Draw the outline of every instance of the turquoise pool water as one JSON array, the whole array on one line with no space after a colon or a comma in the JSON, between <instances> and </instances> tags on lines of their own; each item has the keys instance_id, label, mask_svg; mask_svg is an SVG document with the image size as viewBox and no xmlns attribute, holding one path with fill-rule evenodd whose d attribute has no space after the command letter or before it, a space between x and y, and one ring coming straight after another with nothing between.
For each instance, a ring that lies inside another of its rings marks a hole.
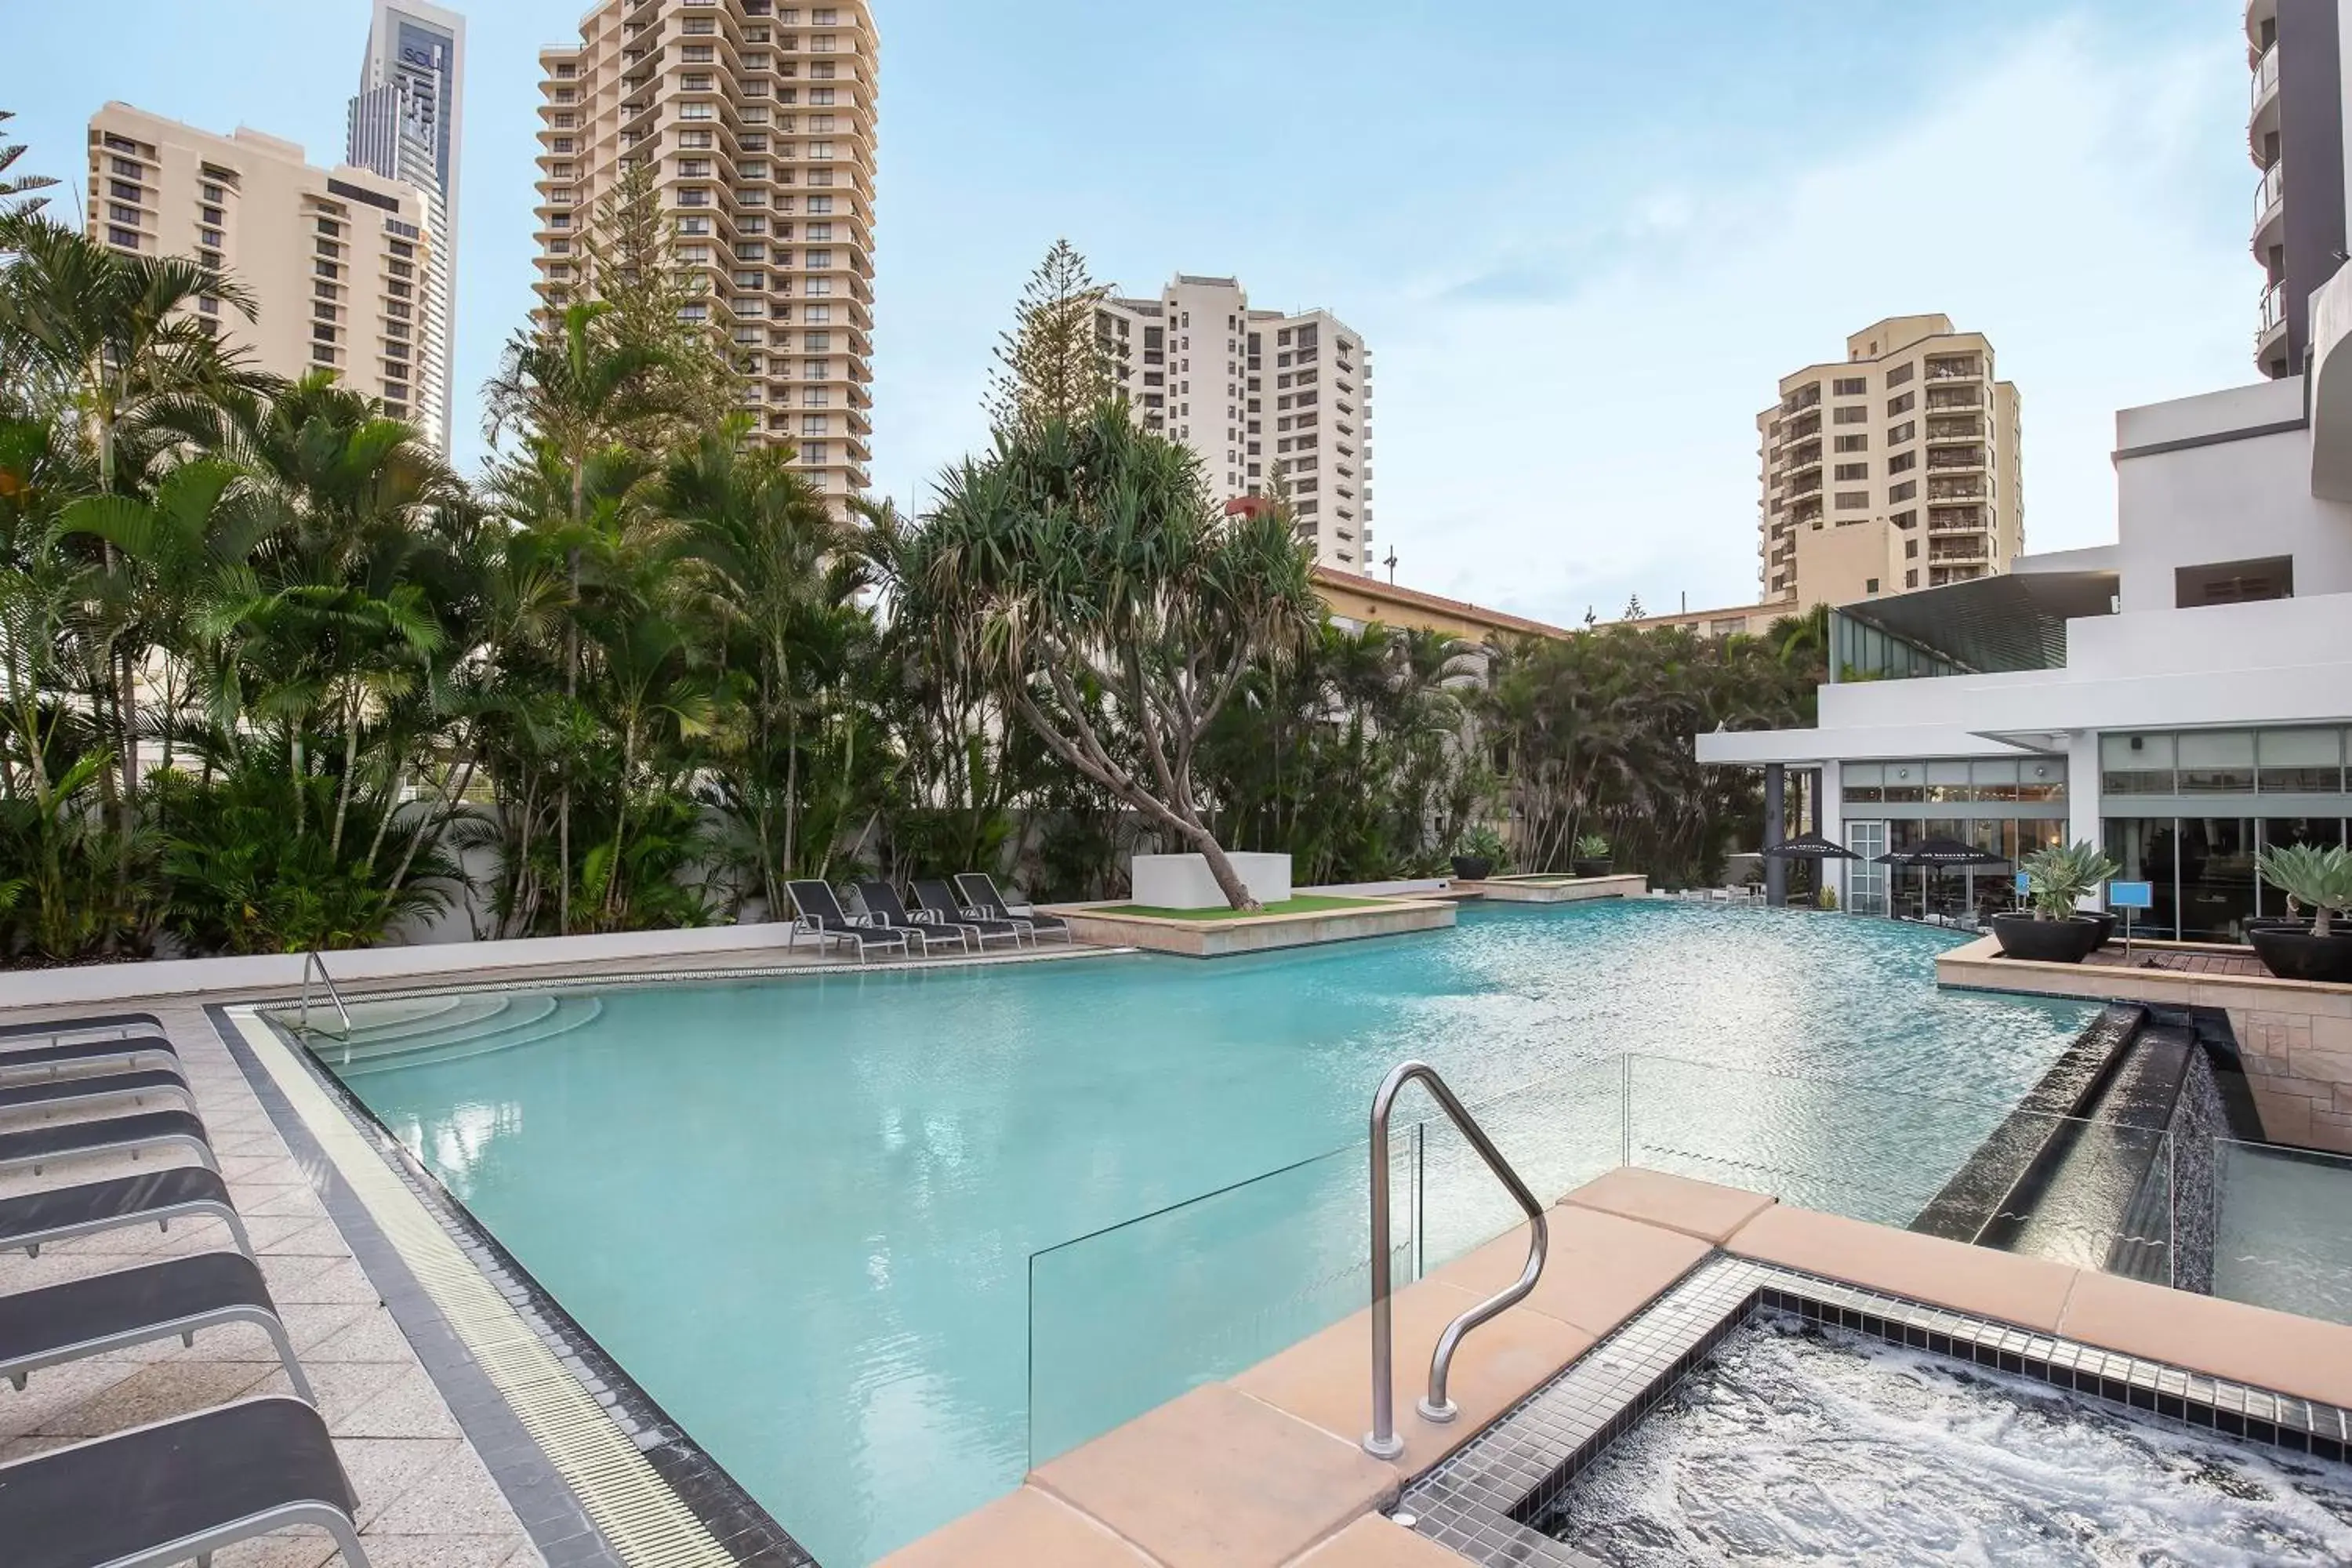
<instances>
[{"instance_id":1,"label":"turquoise pool water","mask_svg":"<svg viewBox=\"0 0 2352 1568\"><path fill-rule=\"evenodd\" d=\"M1931 958L1955 938L1894 922L1638 902L1466 914L1456 931L1212 963L1155 957L631 989L455 1004L363 1043L345 1080L602 1344L829 1568L866 1563L1016 1484L1030 1458L1030 1254L1358 1139L1372 1087L1403 1056L1431 1059L1467 1100L1495 1100L1515 1140L1556 1173L1617 1163L1619 1138L1642 1160L1719 1174L1790 1170L1812 1158L1847 1176L1792 1197L1916 1208L2092 1016L2084 1005L1936 992ZM1362 1163L1351 1155L1330 1161L1317 1200L1356 1219L1355 1238L1283 1230L1296 1216L1281 1184L1058 1254L1040 1289L1041 1358L1056 1359L1049 1323L1095 1325L1040 1381L1062 1442L1276 1346L1189 1310L1100 1395L1120 1323L1145 1324L1230 1252L1285 1300L1318 1297L1319 1321L1360 1301ZM1504 1115L1512 1089L1545 1079L1610 1097L1597 1115ZM1619 1051L1707 1064L1643 1066L1639 1136L1614 1117L1615 1071L1574 1070ZM1759 1093L1758 1071L1845 1080L1852 1090ZM1878 1125L1906 1129L1875 1168L1853 1150ZM1871 1173L1899 1167L1901 1194L1886 1197Z\"/></svg>"}]
</instances>

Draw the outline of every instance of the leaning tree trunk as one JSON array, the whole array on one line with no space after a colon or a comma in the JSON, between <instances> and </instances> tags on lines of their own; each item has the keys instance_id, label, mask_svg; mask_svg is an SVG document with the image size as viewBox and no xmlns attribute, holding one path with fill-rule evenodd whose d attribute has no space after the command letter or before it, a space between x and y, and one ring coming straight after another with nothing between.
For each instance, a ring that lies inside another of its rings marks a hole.
<instances>
[{"instance_id":1,"label":"leaning tree trunk","mask_svg":"<svg viewBox=\"0 0 2352 1568\"><path fill-rule=\"evenodd\" d=\"M1211 832L1197 824L1184 824L1187 837L1191 838L1196 850L1201 853L1213 877L1233 909L1238 911L1255 911L1263 908L1240 877L1226 852Z\"/></svg>"}]
</instances>

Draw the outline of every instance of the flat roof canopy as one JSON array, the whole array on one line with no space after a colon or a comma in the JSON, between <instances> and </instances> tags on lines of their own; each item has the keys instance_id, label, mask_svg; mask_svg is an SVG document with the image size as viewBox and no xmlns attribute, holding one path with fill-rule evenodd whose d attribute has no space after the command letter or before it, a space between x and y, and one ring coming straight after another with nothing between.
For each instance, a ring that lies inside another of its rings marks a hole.
<instances>
[{"instance_id":1,"label":"flat roof canopy","mask_svg":"<svg viewBox=\"0 0 2352 1568\"><path fill-rule=\"evenodd\" d=\"M2114 613L2119 578L2112 570L1999 574L1836 607L1836 615L1944 659L1963 672L1980 673L2062 668L2066 663L2066 620Z\"/></svg>"}]
</instances>

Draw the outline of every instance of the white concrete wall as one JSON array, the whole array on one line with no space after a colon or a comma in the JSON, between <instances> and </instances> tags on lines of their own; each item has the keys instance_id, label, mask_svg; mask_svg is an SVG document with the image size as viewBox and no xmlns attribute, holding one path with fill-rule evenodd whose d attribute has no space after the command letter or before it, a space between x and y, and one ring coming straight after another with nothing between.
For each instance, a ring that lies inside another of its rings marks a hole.
<instances>
[{"instance_id":1,"label":"white concrete wall","mask_svg":"<svg viewBox=\"0 0 2352 1568\"><path fill-rule=\"evenodd\" d=\"M2149 455L2117 462L2121 518L2121 598L2126 613L2171 608L2176 605L2176 567L2292 555L2296 597L2352 592L2352 504L2324 500L2311 493L2312 431L2294 428L2279 434ZM2292 417L2300 417L2300 380L2291 383L2297 395Z\"/></svg>"}]
</instances>

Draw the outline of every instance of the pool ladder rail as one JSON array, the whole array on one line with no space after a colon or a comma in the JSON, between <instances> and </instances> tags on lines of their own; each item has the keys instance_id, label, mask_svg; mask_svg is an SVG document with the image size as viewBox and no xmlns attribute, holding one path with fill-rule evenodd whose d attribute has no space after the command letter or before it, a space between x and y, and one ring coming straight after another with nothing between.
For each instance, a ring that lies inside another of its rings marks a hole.
<instances>
[{"instance_id":1,"label":"pool ladder rail","mask_svg":"<svg viewBox=\"0 0 2352 1568\"><path fill-rule=\"evenodd\" d=\"M309 1022L312 976L314 973L323 986L327 998L331 1001L341 1024L341 1033L337 1037L349 1042L353 1027L350 1014L319 952L312 951L305 954L302 974L298 1029L306 1035L311 1029Z\"/></svg>"},{"instance_id":2,"label":"pool ladder rail","mask_svg":"<svg viewBox=\"0 0 2352 1568\"><path fill-rule=\"evenodd\" d=\"M1393 1459L1402 1452L1404 1443L1395 1431L1393 1407L1389 1121L1396 1099L1408 1084L1419 1080L1526 1214L1531 1231L1528 1255L1517 1279L1501 1291L1465 1310L1444 1328L1433 1351L1428 1392L1415 1405L1423 1419L1443 1424L1455 1419L1459 1412L1447 1393L1451 1362L1465 1336L1529 1294L1539 1279L1547 1257L1548 1228L1544 1207L1432 1066L1410 1059L1390 1071L1374 1097L1370 1123L1372 1430L1362 1439L1362 1447L1376 1458Z\"/></svg>"}]
</instances>

